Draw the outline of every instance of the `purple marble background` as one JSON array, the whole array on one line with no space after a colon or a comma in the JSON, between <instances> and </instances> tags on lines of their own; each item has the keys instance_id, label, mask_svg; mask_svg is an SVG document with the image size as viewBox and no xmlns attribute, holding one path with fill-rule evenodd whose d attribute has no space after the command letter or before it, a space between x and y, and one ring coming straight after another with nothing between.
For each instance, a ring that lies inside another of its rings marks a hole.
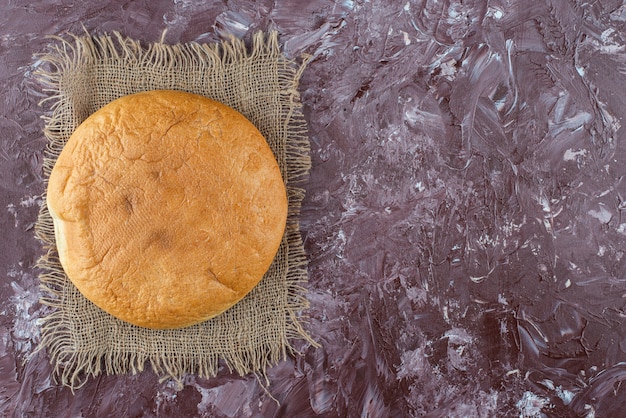
<instances>
[{"instance_id":1,"label":"purple marble background","mask_svg":"<svg viewBox=\"0 0 626 418\"><path fill-rule=\"evenodd\" d=\"M618 417L626 406L626 219L626 148L623 124L626 111L626 6L623 1L514 0L292 1L122 1L96 2L3 0L0 5L0 219L3 236L0 253L0 415L20 417L174 417L307 416L552 417ZM147 372L134 376L100 376L75 393L52 382L46 353L33 353L39 339L37 321L46 311L38 302L37 274L33 267L41 249L32 234L42 192L43 110L36 105L43 97L31 75L50 35L83 32L83 27L96 33L118 31L147 43L158 40L166 28L165 42L214 42L229 33L245 38L258 29L277 29L286 54L295 58L306 52L313 57L300 85L310 132L313 164L302 214L302 230L310 263L310 333L322 346L321 350L298 344L304 355L278 364L269 371L271 400L253 376L237 377L223 370L216 379L187 378L182 391Z\"/></svg>"}]
</instances>

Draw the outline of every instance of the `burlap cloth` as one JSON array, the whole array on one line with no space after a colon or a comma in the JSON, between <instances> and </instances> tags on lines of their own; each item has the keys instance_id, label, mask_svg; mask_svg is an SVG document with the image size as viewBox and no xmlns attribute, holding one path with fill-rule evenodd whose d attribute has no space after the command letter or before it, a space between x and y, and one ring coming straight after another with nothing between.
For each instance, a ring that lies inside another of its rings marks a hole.
<instances>
[{"instance_id":1,"label":"burlap cloth","mask_svg":"<svg viewBox=\"0 0 626 418\"><path fill-rule=\"evenodd\" d=\"M154 330L137 327L114 318L88 301L67 278L59 262L55 244L52 220L44 203L36 227L36 236L43 241L46 253L40 260L41 302L54 308L41 322L41 348L47 350L56 378L64 385L77 388L90 377L105 372L109 374L138 373L148 363L159 376L180 381L186 373L207 377L216 376L220 361L241 375L251 372L264 376L267 368L294 352L290 339L304 339L315 345L302 327L302 312L308 305L302 285L307 279L306 261L298 223L299 210L304 193L297 185L308 172L310 166L308 138L297 86L304 64L298 66L281 54L276 33L256 33L249 49L241 40L233 39L212 45L192 43L171 46L162 42L143 47L139 42L119 35L59 37L41 57L42 62L38 75L49 98L42 103L51 107L45 119L45 134L49 141L43 172L47 179L59 153L76 127L92 113L114 99L141 91L160 89L180 90L207 96L235 108L255 124L265 137L275 154L287 186L289 201L289 217L283 242L271 267L260 283L246 298L222 315L198 325L177 330Z\"/></svg>"}]
</instances>

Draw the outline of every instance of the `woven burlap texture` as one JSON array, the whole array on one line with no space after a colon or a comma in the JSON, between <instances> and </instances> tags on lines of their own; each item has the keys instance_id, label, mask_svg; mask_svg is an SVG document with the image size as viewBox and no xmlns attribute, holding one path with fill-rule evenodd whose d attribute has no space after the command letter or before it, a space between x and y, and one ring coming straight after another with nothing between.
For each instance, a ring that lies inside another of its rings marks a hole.
<instances>
[{"instance_id":1,"label":"woven burlap texture","mask_svg":"<svg viewBox=\"0 0 626 418\"><path fill-rule=\"evenodd\" d=\"M290 339L304 339L315 345L302 327L307 302L302 284L307 280L306 260L298 225L299 209L305 192L298 186L310 169L309 144L297 86L304 66L286 58L280 51L277 34L259 32L253 36L251 47L233 37L218 44L190 43L172 46L161 42L142 47L141 43L118 34L58 37L41 58L38 76L48 97L41 104L50 108L45 118L45 135L49 141L44 162L44 176L46 180L62 148L76 127L91 114L106 104L122 96L142 91L162 89L180 90L203 95L233 107L254 123L268 141L279 163L288 191L289 213L286 231L276 259L258 286L238 304L220 316L192 327L173 330L151 330L128 324L102 311L83 296L66 277L59 262L55 244L53 222L44 203L36 225L36 235L44 244L45 254L40 260L41 303L55 308L41 320L41 349L47 350L57 380L73 389L82 386L88 378L102 373L113 374L139 373L147 363L163 379L172 378L180 382L184 374L196 374L203 377L215 377L220 361L241 375L251 372L265 376L266 369L294 352Z\"/></svg>"}]
</instances>

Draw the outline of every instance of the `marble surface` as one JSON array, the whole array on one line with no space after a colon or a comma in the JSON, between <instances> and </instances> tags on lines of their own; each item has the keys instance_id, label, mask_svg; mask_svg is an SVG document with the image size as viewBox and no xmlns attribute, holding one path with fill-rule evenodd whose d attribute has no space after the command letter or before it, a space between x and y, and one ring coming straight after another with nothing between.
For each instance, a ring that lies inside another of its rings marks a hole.
<instances>
[{"instance_id":1,"label":"marble surface","mask_svg":"<svg viewBox=\"0 0 626 418\"><path fill-rule=\"evenodd\" d=\"M626 112L626 6L620 0L434 0L190 1L122 1L96 2L3 0L0 9L0 218L3 237L0 252L0 415L20 417L268 417L348 416L509 417L617 417L626 406L626 241L626 142L623 125ZM308 330L323 348L296 343L304 355L281 362L269 371L271 398L254 377L230 375L225 369L214 379L187 378L182 389L147 372L133 376L100 376L74 393L52 382L46 352L33 352L40 338L36 320L46 312L38 302L36 259L42 251L32 232L42 194L43 110L37 104L44 96L31 75L50 36L85 31L97 33L118 31L147 43L160 39L165 29L165 42L215 42L229 33L247 39L256 30L278 29L285 54L295 58L307 52L313 58L302 78L301 91L310 130L313 164L302 214L302 231L310 264Z\"/></svg>"}]
</instances>

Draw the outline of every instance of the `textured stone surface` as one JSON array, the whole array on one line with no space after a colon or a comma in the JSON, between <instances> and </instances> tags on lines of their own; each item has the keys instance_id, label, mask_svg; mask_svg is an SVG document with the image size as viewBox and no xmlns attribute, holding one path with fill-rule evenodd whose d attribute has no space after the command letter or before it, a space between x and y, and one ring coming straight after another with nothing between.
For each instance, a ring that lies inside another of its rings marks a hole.
<instances>
[{"instance_id":1,"label":"textured stone surface","mask_svg":"<svg viewBox=\"0 0 626 418\"><path fill-rule=\"evenodd\" d=\"M19 0L5 2L0 13L0 191L2 243L0 254L0 382L0 414L11 416L226 416L421 416L444 417L535 416L618 416L626 401L622 381L626 379L626 224L625 143L625 7L621 1L512 0L330 1L125 2L117 1L96 5L56 0L38 4ZM310 333L324 348L301 346L304 356L284 361L270 370L272 401L253 376L237 377L225 370L215 379L203 380L190 376L182 390L148 372L135 376L101 376L74 393L52 383L46 353L32 354L39 337L36 322L46 308L39 306L35 261L41 250L31 231L41 199L42 113L32 74L49 35L83 32L82 27L98 33L116 30L149 43L164 36L165 42L213 42L230 33L247 39L257 29L277 29L288 56L313 55L300 88L310 129L313 165L302 214L302 230L310 263Z\"/></svg>"}]
</instances>

